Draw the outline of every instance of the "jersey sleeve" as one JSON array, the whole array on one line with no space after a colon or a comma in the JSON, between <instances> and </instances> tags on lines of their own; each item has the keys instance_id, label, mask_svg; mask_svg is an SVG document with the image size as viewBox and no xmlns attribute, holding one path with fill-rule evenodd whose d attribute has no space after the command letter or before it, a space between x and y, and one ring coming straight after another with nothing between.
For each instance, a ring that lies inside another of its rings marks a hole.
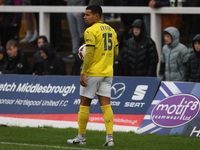
<instances>
[{"instance_id":1,"label":"jersey sleeve","mask_svg":"<svg viewBox=\"0 0 200 150\"><path fill-rule=\"evenodd\" d=\"M95 46L95 36L93 32L89 29L86 29L85 33L84 31L84 36L85 44L88 46Z\"/></svg>"}]
</instances>

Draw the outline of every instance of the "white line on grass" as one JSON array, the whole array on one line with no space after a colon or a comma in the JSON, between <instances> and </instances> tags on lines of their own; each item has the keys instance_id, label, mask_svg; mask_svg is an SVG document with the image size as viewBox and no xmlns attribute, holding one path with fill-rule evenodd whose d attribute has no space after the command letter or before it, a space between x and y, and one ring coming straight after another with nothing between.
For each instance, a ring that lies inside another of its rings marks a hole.
<instances>
[{"instance_id":1,"label":"white line on grass","mask_svg":"<svg viewBox=\"0 0 200 150\"><path fill-rule=\"evenodd\" d=\"M23 146L36 147L40 147L51 148L66 149L73 149L77 150L75 149L80 150L102 150L100 149L93 149L83 148L71 147L57 146L44 145L32 144L20 143L16 143L4 142L0 142L0 144L9 145L14 145Z\"/></svg>"}]
</instances>

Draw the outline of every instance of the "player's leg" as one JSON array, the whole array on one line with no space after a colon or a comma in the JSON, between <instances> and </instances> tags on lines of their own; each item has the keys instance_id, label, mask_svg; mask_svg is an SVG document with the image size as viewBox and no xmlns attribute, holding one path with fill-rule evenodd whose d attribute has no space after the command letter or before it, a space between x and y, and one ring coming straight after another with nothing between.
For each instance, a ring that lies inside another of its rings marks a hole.
<instances>
[{"instance_id":1,"label":"player's leg","mask_svg":"<svg viewBox=\"0 0 200 150\"><path fill-rule=\"evenodd\" d=\"M101 107L103 113L104 121L106 129L106 144L105 142L104 146L114 146L113 137L113 111L111 107L110 102L111 90L112 78L108 77L109 78L105 78L101 83L97 93L98 95L98 97Z\"/></svg>"},{"instance_id":2,"label":"player's leg","mask_svg":"<svg viewBox=\"0 0 200 150\"><path fill-rule=\"evenodd\" d=\"M110 98L101 96L98 96L101 107L103 113L104 121L106 129L106 144L105 142L104 146L114 146L113 137L113 111L110 104Z\"/></svg>"},{"instance_id":3,"label":"player's leg","mask_svg":"<svg viewBox=\"0 0 200 150\"><path fill-rule=\"evenodd\" d=\"M85 133L86 135L86 129L89 118L89 110L91 102L95 95L97 89L97 85L99 80L99 78L93 77L87 77L87 82L88 86L86 87L80 86L80 97L81 103L80 101L80 106L78 114L78 123L79 127L78 132L78 136L76 138L67 140L68 143L71 144L76 144L81 145L86 144Z\"/></svg>"},{"instance_id":4,"label":"player's leg","mask_svg":"<svg viewBox=\"0 0 200 150\"><path fill-rule=\"evenodd\" d=\"M89 112L90 106L92 99L86 98L88 97L80 96L81 100L80 106L78 114L78 126L79 124L78 136L81 138L85 138L87 124L89 119Z\"/></svg>"},{"instance_id":5,"label":"player's leg","mask_svg":"<svg viewBox=\"0 0 200 150\"><path fill-rule=\"evenodd\" d=\"M90 104L92 100L92 99L82 96L80 96L81 101L80 104L78 115L78 127L79 125L78 132L78 136L73 139L70 139L66 141L70 144L72 144L82 145L86 144L86 139L85 137L87 124L89 119L89 114Z\"/></svg>"}]
</instances>

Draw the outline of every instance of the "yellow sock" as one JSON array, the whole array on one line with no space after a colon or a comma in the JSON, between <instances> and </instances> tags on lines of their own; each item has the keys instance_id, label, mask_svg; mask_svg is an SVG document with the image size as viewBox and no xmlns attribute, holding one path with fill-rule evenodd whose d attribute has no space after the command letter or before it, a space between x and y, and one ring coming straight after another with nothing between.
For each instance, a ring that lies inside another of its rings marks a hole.
<instances>
[{"instance_id":1,"label":"yellow sock","mask_svg":"<svg viewBox=\"0 0 200 150\"><path fill-rule=\"evenodd\" d=\"M110 104L102 106L101 107L103 114L105 124L106 130L106 134L108 135L109 134L113 134L113 112Z\"/></svg>"},{"instance_id":2,"label":"yellow sock","mask_svg":"<svg viewBox=\"0 0 200 150\"><path fill-rule=\"evenodd\" d=\"M86 134L86 129L89 118L89 108L91 107L87 106L80 105L79 111L78 114L78 122L79 128L78 133L83 135Z\"/></svg>"}]
</instances>

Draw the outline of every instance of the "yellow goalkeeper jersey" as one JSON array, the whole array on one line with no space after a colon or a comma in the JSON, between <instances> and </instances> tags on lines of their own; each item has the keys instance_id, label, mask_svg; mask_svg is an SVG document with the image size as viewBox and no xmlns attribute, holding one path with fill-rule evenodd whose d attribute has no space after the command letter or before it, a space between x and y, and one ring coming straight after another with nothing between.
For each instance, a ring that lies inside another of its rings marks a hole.
<instances>
[{"instance_id":1,"label":"yellow goalkeeper jersey","mask_svg":"<svg viewBox=\"0 0 200 150\"><path fill-rule=\"evenodd\" d=\"M93 57L92 58L91 63L86 73L86 76L99 76L112 77L113 75L113 71L114 55L117 54L118 54L118 44L117 35L114 29L108 25L102 22L97 22L90 27L85 30L84 34L84 38L86 45L86 50L87 52L87 47L91 46L94 47ZM87 59L87 56L85 56L84 60Z\"/></svg>"}]
</instances>

